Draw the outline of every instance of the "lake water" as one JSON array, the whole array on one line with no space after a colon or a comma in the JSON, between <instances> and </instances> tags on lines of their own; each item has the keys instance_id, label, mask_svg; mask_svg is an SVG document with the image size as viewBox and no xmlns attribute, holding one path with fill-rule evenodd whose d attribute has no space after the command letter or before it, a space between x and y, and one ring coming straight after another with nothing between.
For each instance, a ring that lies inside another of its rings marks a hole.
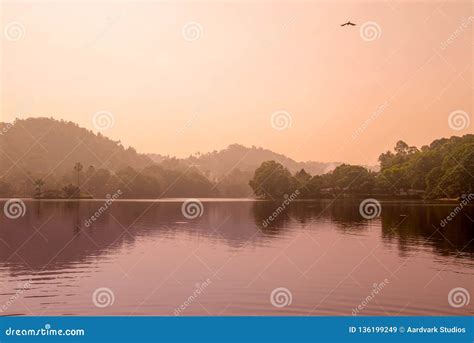
<instances>
[{"instance_id":1,"label":"lake water","mask_svg":"<svg viewBox=\"0 0 474 343\"><path fill-rule=\"evenodd\" d=\"M85 222L103 205L104 201L25 201L26 214L18 219L10 219L0 212L0 315L309 315L351 315L359 305L357 315L473 315L474 299L460 307L451 307L447 296L453 288L461 287L474 296L474 207L466 207L442 228L440 222L452 212L455 205L382 203L381 216L368 220L359 214L359 202L294 202L267 225L262 224L282 203L274 202L203 200L201 216L191 220L182 215L182 200L156 201L116 201L89 226ZM6 201L0 201L2 210Z\"/></svg>"}]
</instances>

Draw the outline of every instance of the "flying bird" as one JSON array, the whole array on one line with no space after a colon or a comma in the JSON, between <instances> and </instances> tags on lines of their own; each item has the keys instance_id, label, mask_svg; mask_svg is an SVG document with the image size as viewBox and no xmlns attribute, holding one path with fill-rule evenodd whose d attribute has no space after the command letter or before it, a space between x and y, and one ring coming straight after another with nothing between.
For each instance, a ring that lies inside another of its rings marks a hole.
<instances>
[{"instance_id":1,"label":"flying bird","mask_svg":"<svg viewBox=\"0 0 474 343\"><path fill-rule=\"evenodd\" d=\"M349 21L345 23L340 25L340 26L344 26L351 25L349 26L353 26L357 25Z\"/></svg>"}]
</instances>

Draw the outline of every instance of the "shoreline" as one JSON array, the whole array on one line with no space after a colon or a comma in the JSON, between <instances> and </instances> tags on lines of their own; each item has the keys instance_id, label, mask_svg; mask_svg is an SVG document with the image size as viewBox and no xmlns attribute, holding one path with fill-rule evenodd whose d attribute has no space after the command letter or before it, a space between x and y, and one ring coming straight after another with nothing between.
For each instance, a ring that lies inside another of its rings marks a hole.
<instances>
[{"instance_id":1,"label":"shoreline","mask_svg":"<svg viewBox=\"0 0 474 343\"><path fill-rule=\"evenodd\" d=\"M191 198L129 198L115 199L114 202L182 202L191 199L197 199L202 202L271 202L278 203L286 200L284 199L277 199L273 200L269 199L247 198L209 198L201 197ZM402 198L381 198L371 197L378 200L381 204L386 203L427 204L456 204L463 200L461 199L449 199L445 198L441 199L424 199ZM43 198L21 197L13 197L11 198L0 198L0 202L15 199L31 202L101 202L110 201L110 198L73 198L69 199L59 198ZM296 199L291 201L302 203L306 202L310 203L321 202L351 202L364 200L368 198L324 198L320 199ZM474 206L474 204L468 204L465 206Z\"/></svg>"}]
</instances>

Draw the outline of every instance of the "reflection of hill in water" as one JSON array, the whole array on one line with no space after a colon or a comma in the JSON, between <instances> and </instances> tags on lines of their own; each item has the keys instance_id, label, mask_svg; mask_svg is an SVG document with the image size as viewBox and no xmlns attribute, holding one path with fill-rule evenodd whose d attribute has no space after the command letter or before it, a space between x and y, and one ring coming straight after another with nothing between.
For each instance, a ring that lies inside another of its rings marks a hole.
<instances>
[{"instance_id":1,"label":"reflection of hill in water","mask_svg":"<svg viewBox=\"0 0 474 343\"><path fill-rule=\"evenodd\" d=\"M290 230L295 230L302 226L307 230L318 230L318 222L333 223L336 230L343 233L362 232L368 228L367 223L359 214L357 202L294 202L264 228L262 224L282 203L266 202L204 202L204 214L195 220L185 219L181 212L181 202L116 202L88 229L83 223L104 203L100 202L27 202L27 214L20 219L12 220L0 215L0 265L6 266L16 273L25 270L39 271L66 268L73 263L84 262L88 259L135 243L136 239L152 235L158 235L171 239L179 235L197 236L238 249L245 245L264 245L267 240L277 238ZM431 246L435 253L443 255L458 255L472 259L474 250L472 224L466 214L473 218L474 207L467 208L445 227L438 231L440 221L450 213L452 206L428 206L384 204L381 219L374 219L371 224L382 225L381 235L386 243L396 241L401 252L421 246Z\"/></svg>"}]
</instances>

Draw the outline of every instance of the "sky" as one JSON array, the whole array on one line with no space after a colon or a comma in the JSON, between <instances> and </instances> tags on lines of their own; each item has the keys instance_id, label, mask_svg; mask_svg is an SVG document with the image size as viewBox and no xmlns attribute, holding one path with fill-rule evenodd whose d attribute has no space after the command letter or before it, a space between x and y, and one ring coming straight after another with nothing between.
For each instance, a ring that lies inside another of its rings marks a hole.
<instances>
[{"instance_id":1,"label":"sky","mask_svg":"<svg viewBox=\"0 0 474 343\"><path fill-rule=\"evenodd\" d=\"M337 161L370 165L375 163L380 153L392 148L400 138L411 145L420 146L438 138L474 133L473 104L473 49L474 3L470 1L249 1L23 1L1 1L0 26L3 32L0 41L1 90L0 120L10 122L16 118L51 117L73 121L82 126L133 147L139 152L185 157L193 153L219 150L233 143L267 148L298 160ZM357 25L339 26L349 20Z\"/></svg>"}]
</instances>

